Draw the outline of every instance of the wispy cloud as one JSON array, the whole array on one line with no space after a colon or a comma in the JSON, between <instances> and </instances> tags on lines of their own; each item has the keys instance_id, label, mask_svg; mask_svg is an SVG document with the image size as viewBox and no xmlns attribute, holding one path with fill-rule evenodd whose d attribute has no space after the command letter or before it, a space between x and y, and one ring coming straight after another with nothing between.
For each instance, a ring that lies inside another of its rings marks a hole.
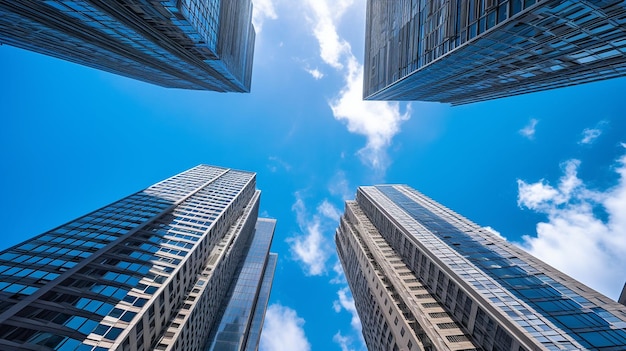
<instances>
[{"instance_id":1,"label":"wispy cloud","mask_svg":"<svg viewBox=\"0 0 626 351\"><path fill-rule=\"evenodd\" d=\"M260 33L262 30L263 24L266 19L277 20L278 16L275 10L273 0L254 0L253 3L253 19L252 17L253 24L257 33Z\"/></svg>"},{"instance_id":2,"label":"wispy cloud","mask_svg":"<svg viewBox=\"0 0 626 351\"><path fill-rule=\"evenodd\" d=\"M335 284L342 284L346 285L347 283L344 273L343 268L339 260L337 260L333 266L333 272L335 273L335 277L330 280L330 283Z\"/></svg>"},{"instance_id":3,"label":"wispy cloud","mask_svg":"<svg viewBox=\"0 0 626 351\"><path fill-rule=\"evenodd\" d=\"M280 158L276 156L271 156L267 158L269 162L267 166L269 170L273 173L277 172L280 168L288 172L292 169L291 165Z\"/></svg>"},{"instance_id":4,"label":"wispy cloud","mask_svg":"<svg viewBox=\"0 0 626 351\"><path fill-rule=\"evenodd\" d=\"M305 68L306 71L316 80L318 80L324 77L324 75L319 69L315 68L313 69L309 68Z\"/></svg>"},{"instance_id":5,"label":"wispy cloud","mask_svg":"<svg viewBox=\"0 0 626 351\"><path fill-rule=\"evenodd\" d=\"M608 123L607 121L601 121L593 128L587 128L583 130L581 139L578 144L584 144L588 145L593 143L599 137L600 137L603 132L604 128Z\"/></svg>"},{"instance_id":6,"label":"wispy cloud","mask_svg":"<svg viewBox=\"0 0 626 351\"><path fill-rule=\"evenodd\" d=\"M345 286L337 292L338 299L333 302L333 307L335 312L339 313L346 310L351 316L352 336L346 336L342 335L341 331L338 331L333 340L340 345L342 350L354 350L355 338L358 343L358 349L363 350L367 349L361 332L362 328L361 322L356 309L354 300L351 294L349 287Z\"/></svg>"},{"instance_id":7,"label":"wispy cloud","mask_svg":"<svg viewBox=\"0 0 626 351\"><path fill-rule=\"evenodd\" d=\"M260 342L260 351L291 351L296 350L307 351L311 351L311 346L306 337L303 327L305 323L305 319L299 318L295 310L278 304L273 304L268 307L266 314Z\"/></svg>"},{"instance_id":8,"label":"wispy cloud","mask_svg":"<svg viewBox=\"0 0 626 351\"><path fill-rule=\"evenodd\" d=\"M345 310L350 313L352 317L351 322L351 326L360 333L361 329L361 323L356 309L354 300L350 292L350 290L347 286L337 291L338 299L333 302L334 311L339 312Z\"/></svg>"},{"instance_id":9,"label":"wispy cloud","mask_svg":"<svg viewBox=\"0 0 626 351\"><path fill-rule=\"evenodd\" d=\"M364 164L375 170L384 172L390 163L387 153L387 149L390 145L393 138L400 130L401 123L410 118L411 110L410 105L405 112L401 114L399 103L376 101L366 101L362 100L363 80L363 67L352 56L348 61L345 73L345 85L334 100L330 103L335 119L346 122L349 132L365 136L367 140L365 147L359 150L358 154Z\"/></svg>"},{"instance_id":10,"label":"wispy cloud","mask_svg":"<svg viewBox=\"0 0 626 351\"><path fill-rule=\"evenodd\" d=\"M324 62L336 69L343 69L343 56L352 56L350 44L344 39L340 37L337 31L336 24L340 19L347 8L351 6L354 2L353 0L306 0L307 4L312 11L313 33L318 41L320 48L320 56Z\"/></svg>"},{"instance_id":11,"label":"wispy cloud","mask_svg":"<svg viewBox=\"0 0 626 351\"><path fill-rule=\"evenodd\" d=\"M535 135L536 129L536 125L537 125L539 121L537 119L533 118L528 122L530 123L520 130L519 131L520 134L530 140L533 140Z\"/></svg>"},{"instance_id":12,"label":"wispy cloud","mask_svg":"<svg viewBox=\"0 0 626 351\"><path fill-rule=\"evenodd\" d=\"M326 199L323 200L323 201L317 208L318 213L334 221L338 221L341 215L340 211L331 203Z\"/></svg>"},{"instance_id":13,"label":"wispy cloud","mask_svg":"<svg viewBox=\"0 0 626 351\"><path fill-rule=\"evenodd\" d=\"M333 249L329 239L324 234L324 232L331 231L336 227L339 216L339 210L326 199L325 199L318 205L314 214L310 215L300 192L295 193L296 200L291 209L296 213L297 220L301 233L287 239L292 254L295 259L303 264L306 275L322 275L326 273L326 263L333 252Z\"/></svg>"},{"instance_id":14,"label":"wispy cloud","mask_svg":"<svg viewBox=\"0 0 626 351\"><path fill-rule=\"evenodd\" d=\"M343 75L345 84L336 97L330 100L330 105L335 119L345 122L349 131L353 133L365 136L367 140L366 145L358 153L363 163L374 170L384 173L390 162L386 151L395 135L400 131L400 126L402 122L409 119L411 112L410 107L402 114L399 103L362 101L363 68L352 52L350 44L337 33L337 26L346 10L355 2L351 0L336 1L332 0L307 0L306 2L311 12L311 21L313 25L313 33L319 44L321 59L327 64Z\"/></svg>"},{"instance_id":15,"label":"wispy cloud","mask_svg":"<svg viewBox=\"0 0 626 351\"><path fill-rule=\"evenodd\" d=\"M353 338L351 337L342 335L341 331L338 331L333 337L333 341L339 345L342 351L355 351L352 347L353 342Z\"/></svg>"},{"instance_id":16,"label":"wispy cloud","mask_svg":"<svg viewBox=\"0 0 626 351\"><path fill-rule=\"evenodd\" d=\"M344 171L338 170L333 176L329 183L328 189L331 194L335 196L339 196L344 201L355 197L355 190L351 188Z\"/></svg>"},{"instance_id":17,"label":"wispy cloud","mask_svg":"<svg viewBox=\"0 0 626 351\"><path fill-rule=\"evenodd\" d=\"M623 269L626 265L626 156L621 156L615 169L620 176L617 185L604 191L590 190L578 176L577 171L580 164L579 160L571 160L563 164L563 175L556 186L552 186L544 180L529 184L522 180L518 180L518 205L547 215L547 222L537 223L537 236L524 236L521 246L532 254L599 291L614 298L618 296L626 277ZM598 211L604 211L608 217L604 220L597 215Z\"/></svg>"}]
</instances>

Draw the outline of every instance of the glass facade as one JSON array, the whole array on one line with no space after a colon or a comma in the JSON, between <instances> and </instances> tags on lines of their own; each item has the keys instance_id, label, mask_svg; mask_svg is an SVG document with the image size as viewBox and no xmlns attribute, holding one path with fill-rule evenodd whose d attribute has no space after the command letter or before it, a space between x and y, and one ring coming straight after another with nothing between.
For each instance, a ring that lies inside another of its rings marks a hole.
<instances>
[{"instance_id":1,"label":"glass facade","mask_svg":"<svg viewBox=\"0 0 626 351\"><path fill-rule=\"evenodd\" d=\"M0 1L0 43L15 46L166 87L233 92L250 92L250 87L255 34L251 21L252 5L250 0L215 0L153 1L51 0L41 1L16 0L12 1Z\"/></svg>"},{"instance_id":2,"label":"glass facade","mask_svg":"<svg viewBox=\"0 0 626 351\"><path fill-rule=\"evenodd\" d=\"M267 304L276 262L276 255L269 256L269 251L276 222L274 220L260 219L256 223L254 238L247 249L248 253L238 273L236 281L227 299L220 324L214 329L211 340L207 346L206 350L257 350L260 339L260 333L248 338L247 330L257 316L257 306L260 315L264 315ZM260 326L258 329L254 328L260 332Z\"/></svg>"},{"instance_id":3,"label":"glass facade","mask_svg":"<svg viewBox=\"0 0 626 351\"><path fill-rule=\"evenodd\" d=\"M388 1L369 0L367 5L365 63L364 67L364 98L374 100L411 100L434 101L463 104L583 83L626 75L626 28L626 4L618 0L595 1L553 0L410 0Z\"/></svg>"},{"instance_id":4,"label":"glass facade","mask_svg":"<svg viewBox=\"0 0 626 351\"><path fill-rule=\"evenodd\" d=\"M453 326L461 329L463 338L451 339L472 341L474 347L489 350L626 350L626 308L538 260L525 252L407 186L381 186L359 188L356 201L347 203L346 211L337 235L338 248L344 267L350 267L348 238L352 235L360 239L370 251L377 245L388 245L389 257L372 254L369 260L372 266L384 267L395 260L397 265L380 271L390 286L385 290L397 299L397 306L404 306L410 315L420 313L430 317L417 322L429 340L441 339ZM352 286L366 264L357 269L352 262L352 273L347 275ZM370 320L372 312L358 306L357 293L354 298L362 320ZM440 310L415 311L411 300L432 299L419 304L419 308L432 307ZM347 230L348 225L357 222L366 223L353 230ZM375 238L369 246L365 237ZM439 318L450 319L447 323Z\"/></svg>"},{"instance_id":5,"label":"glass facade","mask_svg":"<svg viewBox=\"0 0 626 351\"><path fill-rule=\"evenodd\" d=\"M237 268L246 257L250 243L254 239L260 193L255 187L255 173L200 165L0 253L0 350L30 349L53 350L201 350L208 339L210 329L219 322L219 306L227 295ZM261 236L267 243L268 250L274 230L263 232ZM252 301L259 295L259 287L249 290ZM258 220L261 226L265 223L272 220Z\"/></svg>"}]
</instances>

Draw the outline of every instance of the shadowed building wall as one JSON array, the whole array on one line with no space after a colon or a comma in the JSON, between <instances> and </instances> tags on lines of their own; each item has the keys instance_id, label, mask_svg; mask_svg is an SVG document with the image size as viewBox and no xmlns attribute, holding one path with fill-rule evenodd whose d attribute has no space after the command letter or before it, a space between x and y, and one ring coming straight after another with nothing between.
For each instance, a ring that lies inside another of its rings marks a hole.
<instances>
[{"instance_id":1,"label":"shadowed building wall","mask_svg":"<svg viewBox=\"0 0 626 351\"><path fill-rule=\"evenodd\" d=\"M252 5L250 0L191 0L177 1L125 0L121 1L93 0L63 1L0 0L0 44L7 44L166 87L231 92L250 92L255 35L251 21Z\"/></svg>"},{"instance_id":2,"label":"shadowed building wall","mask_svg":"<svg viewBox=\"0 0 626 351\"><path fill-rule=\"evenodd\" d=\"M210 350L215 338L238 341L228 350L256 349L258 343L277 258L269 253L276 220L257 219L260 193L255 187L256 173L199 165L0 253L0 350L98 350ZM222 325L236 325L230 339L222 337Z\"/></svg>"},{"instance_id":3,"label":"shadowed building wall","mask_svg":"<svg viewBox=\"0 0 626 351\"><path fill-rule=\"evenodd\" d=\"M619 0L592 1L582 0L404 0L392 1L368 0L367 7L364 73L364 98L368 100L413 100L447 102L455 105L504 97L622 76L626 75L626 2Z\"/></svg>"}]
</instances>

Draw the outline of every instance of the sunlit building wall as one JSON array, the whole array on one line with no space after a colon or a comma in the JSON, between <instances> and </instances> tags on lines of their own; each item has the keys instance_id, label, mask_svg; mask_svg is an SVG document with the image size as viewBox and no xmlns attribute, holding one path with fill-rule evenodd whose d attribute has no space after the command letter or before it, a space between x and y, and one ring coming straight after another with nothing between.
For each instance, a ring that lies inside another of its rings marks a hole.
<instances>
[{"instance_id":1,"label":"sunlit building wall","mask_svg":"<svg viewBox=\"0 0 626 351\"><path fill-rule=\"evenodd\" d=\"M364 71L364 98L370 100L419 100L463 104L567 86L626 75L626 2L619 0L429 0L424 1L406 0L388 1L368 0L367 7Z\"/></svg>"},{"instance_id":2,"label":"sunlit building wall","mask_svg":"<svg viewBox=\"0 0 626 351\"><path fill-rule=\"evenodd\" d=\"M348 201L335 238L338 253L353 295L362 326L363 335L369 350L492 350L515 351L546 350L626 350L626 309L621 305L539 260L490 231L476 224L404 184L359 187L355 201Z\"/></svg>"},{"instance_id":3,"label":"sunlit building wall","mask_svg":"<svg viewBox=\"0 0 626 351\"><path fill-rule=\"evenodd\" d=\"M250 0L213 0L157 1L139 0L135 1L83 0L66 1L62 0L37 1L25 0L0 0L0 44L7 44L166 87L231 92L250 92L255 35L251 21L252 5Z\"/></svg>"},{"instance_id":4,"label":"sunlit building wall","mask_svg":"<svg viewBox=\"0 0 626 351\"><path fill-rule=\"evenodd\" d=\"M199 165L0 253L0 350L120 350L223 350L255 350L258 344L276 263L276 256L269 253L276 220L257 218L260 194L255 188L256 174L249 172Z\"/></svg>"}]
</instances>

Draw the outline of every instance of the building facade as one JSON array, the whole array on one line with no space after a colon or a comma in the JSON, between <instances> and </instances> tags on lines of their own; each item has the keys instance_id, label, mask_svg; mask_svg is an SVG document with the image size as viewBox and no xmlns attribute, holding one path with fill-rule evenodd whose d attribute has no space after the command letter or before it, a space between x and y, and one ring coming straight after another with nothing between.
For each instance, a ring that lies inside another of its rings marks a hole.
<instances>
[{"instance_id":1,"label":"building facade","mask_svg":"<svg viewBox=\"0 0 626 351\"><path fill-rule=\"evenodd\" d=\"M256 177L254 173L204 165L199 165L70 222L1 252L0 257L0 350L98 350L256 350L271 287L277 256L269 253L276 220L258 218L260 191L255 189Z\"/></svg>"},{"instance_id":2,"label":"building facade","mask_svg":"<svg viewBox=\"0 0 626 351\"><path fill-rule=\"evenodd\" d=\"M255 32L251 22L252 10L251 0L196 0L174 1L125 0L119 1L97 0L58 0L42 1L20 0L0 0L0 44L7 44L166 87L231 92L250 92L255 36Z\"/></svg>"},{"instance_id":3,"label":"building facade","mask_svg":"<svg viewBox=\"0 0 626 351\"><path fill-rule=\"evenodd\" d=\"M626 3L620 0L431 0L424 1L408 0L389 1L368 0L367 7L364 71L364 98L370 100L413 100L447 102L457 105L584 83L626 75Z\"/></svg>"},{"instance_id":4,"label":"building facade","mask_svg":"<svg viewBox=\"0 0 626 351\"><path fill-rule=\"evenodd\" d=\"M519 351L542 350L626 350L626 308L532 256L490 231L475 224L404 184L359 187L355 201L348 201L335 238L338 253L351 289L362 325L362 332L369 350L484 350Z\"/></svg>"}]
</instances>

